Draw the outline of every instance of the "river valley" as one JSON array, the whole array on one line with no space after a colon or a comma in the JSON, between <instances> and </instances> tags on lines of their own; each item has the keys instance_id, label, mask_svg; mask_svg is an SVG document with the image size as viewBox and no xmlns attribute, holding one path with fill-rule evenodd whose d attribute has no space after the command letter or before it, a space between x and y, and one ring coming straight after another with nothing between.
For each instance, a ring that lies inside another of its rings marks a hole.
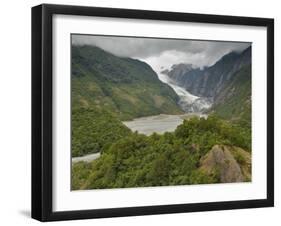
<instances>
[{"instance_id":1,"label":"river valley","mask_svg":"<svg viewBox=\"0 0 281 226\"><path fill-rule=\"evenodd\" d=\"M162 114L137 118L130 121L123 121L122 123L127 126L130 130L134 132L136 131L141 134L148 135L148 136L154 133L161 134L168 132L173 132L184 120L195 116L207 118L206 114L200 113L204 110L208 109L212 103L206 99L195 96L191 94L183 88L172 83L170 79L164 74L158 72L158 78L164 83L168 85L176 92L179 97L179 101L178 103L181 107L186 113L179 115L174 115ZM100 157L100 153L96 153L78 157L72 157L72 163L83 161L86 162L90 162Z\"/></svg>"}]
</instances>

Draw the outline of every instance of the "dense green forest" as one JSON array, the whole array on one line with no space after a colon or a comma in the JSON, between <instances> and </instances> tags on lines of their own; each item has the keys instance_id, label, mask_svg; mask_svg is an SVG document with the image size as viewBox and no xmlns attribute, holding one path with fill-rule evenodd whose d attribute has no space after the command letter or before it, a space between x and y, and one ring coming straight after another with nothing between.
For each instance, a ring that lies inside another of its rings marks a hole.
<instances>
[{"instance_id":1,"label":"dense green forest","mask_svg":"<svg viewBox=\"0 0 281 226\"><path fill-rule=\"evenodd\" d=\"M87 108L77 108L72 110L72 155L73 157L85 155L91 153L101 152L106 149L114 142L130 134L131 132L121 121L105 110L93 108Z\"/></svg>"},{"instance_id":2,"label":"dense green forest","mask_svg":"<svg viewBox=\"0 0 281 226\"><path fill-rule=\"evenodd\" d=\"M219 166L210 173L206 173L200 166L200 161L211 149L215 144L221 144L232 147L240 147L250 154L251 150L251 133L249 128L244 128L237 124L232 124L215 116L209 116L207 119L195 117L186 121L173 132L161 135L155 134L147 136L136 133L132 133L114 142L104 150L100 158L90 163L84 162L75 163L73 166L72 181L72 189L90 189L101 188L134 187L170 185L213 183L219 183L221 174ZM234 152L232 154L242 168L246 161L245 154ZM250 168L244 174L244 181L250 180L249 174Z\"/></svg>"}]
</instances>

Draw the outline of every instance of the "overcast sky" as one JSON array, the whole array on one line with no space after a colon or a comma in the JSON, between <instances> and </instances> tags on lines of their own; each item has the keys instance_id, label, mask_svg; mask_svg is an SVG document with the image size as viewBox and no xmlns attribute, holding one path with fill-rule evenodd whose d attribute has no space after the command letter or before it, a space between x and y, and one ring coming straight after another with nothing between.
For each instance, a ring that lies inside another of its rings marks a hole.
<instances>
[{"instance_id":1,"label":"overcast sky","mask_svg":"<svg viewBox=\"0 0 281 226\"><path fill-rule=\"evenodd\" d=\"M250 43L227 42L207 41L181 40L146 38L124 37L105 36L83 35L72 35L72 44L77 45L92 45L97 46L115 55L125 57L129 57L142 60L148 63L158 72L163 69L170 68L173 64L184 63L192 64L197 67L209 66L213 64L224 55L232 51L241 51L248 47Z\"/></svg>"}]
</instances>

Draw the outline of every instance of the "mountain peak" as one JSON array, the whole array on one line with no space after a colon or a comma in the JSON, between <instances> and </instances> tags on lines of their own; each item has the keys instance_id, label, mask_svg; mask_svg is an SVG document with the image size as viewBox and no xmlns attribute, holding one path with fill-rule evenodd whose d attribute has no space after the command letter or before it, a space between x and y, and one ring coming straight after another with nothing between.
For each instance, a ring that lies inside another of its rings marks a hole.
<instances>
[{"instance_id":1,"label":"mountain peak","mask_svg":"<svg viewBox=\"0 0 281 226\"><path fill-rule=\"evenodd\" d=\"M169 76L172 76L176 74L177 75L183 75L183 74L191 71L195 69L196 67L194 65L190 64L182 63L178 63L180 64L175 64L171 66L170 70L168 69L166 69L160 72Z\"/></svg>"},{"instance_id":2,"label":"mountain peak","mask_svg":"<svg viewBox=\"0 0 281 226\"><path fill-rule=\"evenodd\" d=\"M176 69L182 69L189 70L193 69L194 66L192 64L180 63L181 64L176 64L172 65L171 70Z\"/></svg>"}]
</instances>

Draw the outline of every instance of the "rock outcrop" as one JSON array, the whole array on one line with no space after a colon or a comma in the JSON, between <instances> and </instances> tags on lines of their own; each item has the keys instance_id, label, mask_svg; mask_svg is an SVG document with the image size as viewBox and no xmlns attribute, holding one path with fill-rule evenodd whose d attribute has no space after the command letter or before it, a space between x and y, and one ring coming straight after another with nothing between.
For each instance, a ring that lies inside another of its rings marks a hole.
<instances>
[{"instance_id":1,"label":"rock outcrop","mask_svg":"<svg viewBox=\"0 0 281 226\"><path fill-rule=\"evenodd\" d=\"M204 172L205 174L218 177L219 183L243 182L251 180L251 154L242 149L237 147L232 147L224 145L215 145L200 161L200 170Z\"/></svg>"}]
</instances>

